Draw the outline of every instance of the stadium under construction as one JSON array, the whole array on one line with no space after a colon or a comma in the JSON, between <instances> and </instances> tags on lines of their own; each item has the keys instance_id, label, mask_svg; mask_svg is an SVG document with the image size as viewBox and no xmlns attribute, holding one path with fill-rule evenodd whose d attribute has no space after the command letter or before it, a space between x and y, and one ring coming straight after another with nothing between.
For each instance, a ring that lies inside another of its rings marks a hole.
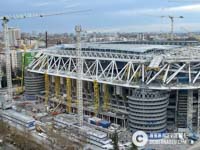
<instances>
[{"instance_id":1,"label":"stadium under construction","mask_svg":"<svg viewBox=\"0 0 200 150\"><path fill-rule=\"evenodd\" d=\"M182 42L169 44L160 42L159 46L157 43L137 44L129 42L119 43L82 44L82 52L81 56L82 62L82 73L81 80L83 80L83 105L84 115L95 116L109 121L130 129L130 131L142 130L148 132L164 132L167 130L183 130L187 131L188 127L195 129L198 133L199 129L200 109L199 76L200 74L199 69L200 65L199 58L200 51L198 46L187 46L197 44L194 42ZM61 45L52 47L38 53L28 68L28 78L25 77L25 83L27 99L30 95L43 100L47 103L61 103L60 107L66 108L67 112L77 112L76 83L78 76L76 72L77 65L76 60L77 53L75 45ZM40 95L42 88L46 91L45 95Z\"/></svg>"},{"instance_id":2,"label":"stadium under construction","mask_svg":"<svg viewBox=\"0 0 200 150\"><path fill-rule=\"evenodd\" d=\"M17 102L16 100L14 109L24 108L25 105L36 101L42 104L35 104L33 111L38 113L27 113L25 117L21 116L23 121L25 118L24 126L32 129L39 121L50 123L49 119L44 119L40 116L45 116L45 112L51 112L58 127L68 126L80 124L81 113L82 115L83 127L87 124L85 131L89 131L87 127L98 130L90 132L99 134L96 138L100 138L103 133L109 134L114 132L120 125L122 129L126 129L131 133L141 130L147 133L184 132L188 133L192 131L199 133L200 115L200 59L200 49L197 41L138 41L128 42L84 43L78 46L82 52L78 54L77 48L77 44L66 44L54 46L46 49L34 50L26 52L28 57L24 75L24 85L25 89L24 96L25 102ZM10 112L3 112L1 116L7 120L20 114L7 110ZM82 85L82 97L83 103L81 106L78 96L78 91L77 80L80 80ZM18 51L14 59L20 67L23 57L22 52ZM111 143L109 139L105 144L107 149ZM102 148L102 144L89 142ZM44 108L40 105L44 104ZM39 113L39 109L43 114ZM33 118L38 122L34 122ZM78 56L81 61L78 61ZM126 138L129 138L127 133ZM91 138L90 141L95 141Z\"/></svg>"}]
</instances>

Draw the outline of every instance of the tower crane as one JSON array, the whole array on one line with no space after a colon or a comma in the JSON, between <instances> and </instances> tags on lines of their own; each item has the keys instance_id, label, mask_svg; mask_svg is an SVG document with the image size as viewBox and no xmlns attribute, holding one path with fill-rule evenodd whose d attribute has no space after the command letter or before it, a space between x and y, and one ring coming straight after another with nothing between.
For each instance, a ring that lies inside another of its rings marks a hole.
<instances>
[{"instance_id":1,"label":"tower crane","mask_svg":"<svg viewBox=\"0 0 200 150\"><path fill-rule=\"evenodd\" d=\"M174 38L174 19L177 18L183 19L185 17L181 16L174 16L168 15L170 16L159 16L162 18L169 18L171 22L171 26L170 39L173 40Z\"/></svg>"},{"instance_id":2,"label":"tower crane","mask_svg":"<svg viewBox=\"0 0 200 150\"><path fill-rule=\"evenodd\" d=\"M78 111L79 121L79 125L82 126L83 124L83 89L82 76L83 61L81 57L81 32L83 32L81 27L82 26L78 25L75 27L76 35L76 41L77 61L76 59L77 66L76 70L78 75L77 84L77 91L78 107Z\"/></svg>"},{"instance_id":3,"label":"tower crane","mask_svg":"<svg viewBox=\"0 0 200 150\"><path fill-rule=\"evenodd\" d=\"M26 14L18 15L8 16L4 16L0 17L0 19L2 22L3 28L4 42L5 48L4 48L6 55L6 70L7 84L7 88L8 92L7 101L8 101L12 102L13 98L12 85L11 68L10 47L9 43L8 26L8 22L11 20L15 20L31 18L41 18L51 16L63 15L68 14L72 14L84 12L91 11L89 10L73 10L75 11L62 12L56 13L44 14L46 13L40 14Z\"/></svg>"}]
</instances>

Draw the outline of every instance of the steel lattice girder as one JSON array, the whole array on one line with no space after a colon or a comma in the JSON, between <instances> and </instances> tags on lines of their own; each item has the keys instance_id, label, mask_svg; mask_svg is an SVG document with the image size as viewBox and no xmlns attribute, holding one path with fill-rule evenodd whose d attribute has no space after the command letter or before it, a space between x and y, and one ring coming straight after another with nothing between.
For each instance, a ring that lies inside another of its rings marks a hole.
<instances>
[{"instance_id":1,"label":"steel lattice girder","mask_svg":"<svg viewBox=\"0 0 200 150\"><path fill-rule=\"evenodd\" d=\"M83 73L81 79L87 81L92 81L97 80L97 82L127 87L138 88L161 89L159 90L172 89L195 89L200 88L200 60L197 59L185 62L184 60L179 59L179 60L171 58L169 59L163 58L163 59L156 68L150 68L149 66L151 62L152 56L143 56L123 54L113 54L106 52L88 52L84 51L81 56L83 65ZM65 54L54 54L47 52L38 53L37 55L28 68L28 71L38 73L44 74L46 73L50 75L56 76L67 77L77 79L79 75L76 73L77 67L76 60L76 56L75 52L65 50Z\"/></svg>"}]
</instances>

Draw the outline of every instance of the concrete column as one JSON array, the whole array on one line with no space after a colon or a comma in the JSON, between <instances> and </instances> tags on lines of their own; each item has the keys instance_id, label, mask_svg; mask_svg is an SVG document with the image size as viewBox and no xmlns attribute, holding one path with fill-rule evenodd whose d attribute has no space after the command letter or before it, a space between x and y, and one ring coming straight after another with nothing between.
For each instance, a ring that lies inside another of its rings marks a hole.
<instances>
[{"instance_id":1,"label":"concrete column","mask_svg":"<svg viewBox=\"0 0 200 150\"><path fill-rule=\"evenodd\" d=\"M200 118L200 89L198 89L198 101L197 114L197 134L199 134Z\"/></svg>"},{"instance_id":2,"label":"concrete column","mask_svg":"<svg viewBox=\"0 0 200 150\"><path fill-rule=\"evenodd\" d=\"M2 78L0 73L0 88L2 88ZM1 72L0 72L1 73Z\"/></svg>"},{"instance_id":3,"label":"concrete column","mask_svg":"<svg viewBox=\"0 0 200 150\"><path fill-rule=\"evenodd\" d=\"M187 105L187 128L188 126L192 129L193 128L192 125L193 109L193 90L188 90L188 94Z\"/></svg>"},{"instance_id":4,"label":"concrete column","mask_svg":"<svg viewBox=\"0 0 200 150\"><path fill-rule=\"evenodd\" d=\"M178 112L178 100L179 90L176 90L176 101L175 114L175 127L177 132L177 128L178 122L177 124Z\"/></svg>"}]
</instances>

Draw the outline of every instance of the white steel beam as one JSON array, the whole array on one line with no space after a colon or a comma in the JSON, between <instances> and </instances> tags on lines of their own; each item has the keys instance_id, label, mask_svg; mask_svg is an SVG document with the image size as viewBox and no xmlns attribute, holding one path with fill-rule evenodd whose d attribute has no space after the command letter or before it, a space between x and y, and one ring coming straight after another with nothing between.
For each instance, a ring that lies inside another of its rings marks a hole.
<instances>
[{"instance_id":1,"label":"white steel beam","mask_svg":"<svg viewBox=\"0 0 200 150\"><path fill-rule=\"evenodd\" d=\"M152 77L147 83L147 85L151 83L152 81L156 79L157 75L158 77L162 71L166 68L167 64L166 64Z\"/></svg>"},{"instance_id":2,"label":"white steel beam","mask_svg":"<svg viewBox=\"0 0 200 150\"><path fill-rule=\"evenodd\" d=\"M165 72L163 79L163 83L165 83L167 78L170 67L170 64L168 64L168 66Z\"/></svg>"},{"instance_id":3,"label":"white steel beam","mask_svg":"<svg viewBox=\"0 0 200 150\"><path fill-rule=\"evenodd\" d=\"M199 77L200 73L200 70L195 77L193 81L193 85Z\"/></svg>"},{"instance_id":4,"label":"white steel beam","mask_svg":"<svg viewBox=\"0 0 200 150\"><path fill-rule=\"evenodd\" d=\"M80 57L82 61L82 80L89 81L98 80L96 82L116 85L129 87L140 88L142 81L149 89L194 89L200 87L196 82L200 75L200 71L195 67L198 67L199 62L187 62L187 64L191 64L187 67L185 67L186 64L182 62L180 64L177 60L171 61L170 65L164 56L161 69L157 72L150 70L146 69L149 65L150 61L149 57L142 61L138 60L143 57L138 58L137 55L133 56L134 55L128 56L124 54L112 54L108 52L98 52L96 53L88 51L83 51ZM59 55L60 52L56 53L57 54L47 52L41 53L40 52L40 56L36 57L33 61L29 66L29 71L43 74L46 72L50 75L54 75L58 76L69 77L75 79L78 77L76 57L77 57L78 53L74 51L69 51L67 50L63 52L66 55ZM174 78L179 76L179 73L184 74L189 77L188 83L176 84L176 82L171 82ZM157 77L162 74L165 74L161 79ZM155 80L161 81L157 83L152 82ZM194 79L191 78L194 76Z\"/></svg>"},{"instance_id":5,"label":"white steel beam","mask_svg":"<svg viewBox=\"0 0 200 150\"><path fill-rule=\"evenodd\" d=\"M186 64L183 65L174 73L168 78L166 82L167 84L174 79L175 76L184 68Z\"/></svg>"}]
</instances>

